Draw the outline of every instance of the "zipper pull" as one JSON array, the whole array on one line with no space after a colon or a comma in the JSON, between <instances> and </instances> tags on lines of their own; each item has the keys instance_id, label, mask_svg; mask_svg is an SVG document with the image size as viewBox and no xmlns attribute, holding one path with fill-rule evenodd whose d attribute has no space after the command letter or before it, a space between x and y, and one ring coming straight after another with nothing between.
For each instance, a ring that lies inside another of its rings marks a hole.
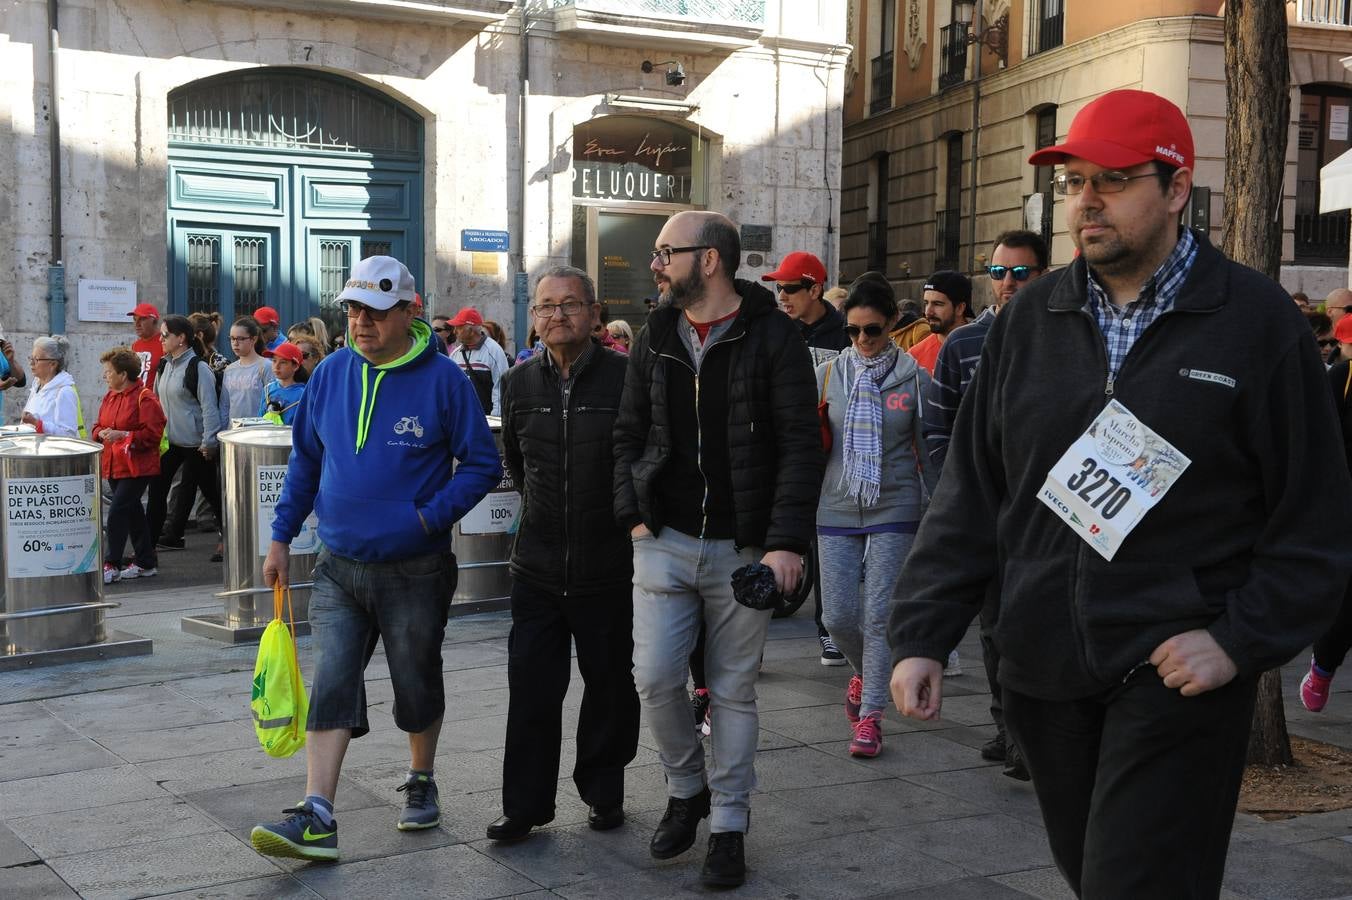
<instances>
[{"instance_id":1,"label":"zipper pull","mask_svg":"<svg viewBox=\"0 0 1352 900\"><path fill-rule=\"evenodd\" d=\"M1106 381L1105 390L1105 395L1110 398L1114 395L1114 379L1111 374Z\"/></svg>"}]
</instances>

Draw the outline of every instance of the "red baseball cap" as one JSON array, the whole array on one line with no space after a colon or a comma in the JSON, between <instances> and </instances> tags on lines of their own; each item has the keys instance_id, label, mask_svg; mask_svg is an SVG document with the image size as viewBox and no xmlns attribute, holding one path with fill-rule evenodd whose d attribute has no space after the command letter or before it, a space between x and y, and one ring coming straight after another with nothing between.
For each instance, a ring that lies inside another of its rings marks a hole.
<instances>
[{"instance_id":1,"label":"red baseball cap","mask_svg":"<svg viewBox=\"0 0 1352 900\"><path fill-rule=\"evenodd\" d=\"M280 325L280 318L278 312L273 308L269 306L261 306L254 311L253 318L261 324L268 325Z\"/></svg>"},{"instance_id":2,"label":"red baseball cap","mask_svg":"<svg viewBox=\"0 0 1352 900\"><path fill-rule=\"evenodd\" d=\"M1334 326L1334 335L1337 340L1342 343L1352 343L1352 315L1343 315Z\"/></svg>"},{"instance_id":3,"label":"red baseball cap","mask_svg":"<svg viewBox=\"0 0 1352 900\"><path fill-rule=\"evenodd\" d=\"M283 342L274 349L265 353L266 356L288 360L298 365L302 364L303 356L303 352L300 347L295 344L288 342Z\"/></svg>"},{"instance_id":4,"label":"red baseball cap","mask_svg":"<svg viewBox=\"0 0 1352 900\"><path fill-rule=\"evenodd\" d=\"M457 327L465 325L483 325L483 320L479 312L472 308L463 308L447 323L453 327Z\"/></svg>"},{"instance_id":5,"label":"red baseball cap","mask_svg":"<svg viewBox=\"0 0 1352 900\"><path fill-rule=\"evenodd\" d=\"M1110 169L1124 169L1155 159L1176 167L1193 168L1194 146L1190 128L1182 112L1174 103L1154 93L1136 90L1119 90L1105 94L1083 107L1073 119L1066 142L1036 151L1028 158L1031 165L1052 165L1062 163L1069 157L1077 157Z\"/></svg>"},{"instance_id":6,"label":"red baseball cap","mask_svg":"<svg viewBox=\"0 0 1352 900\"><path fill-rule=\"evenodd\" d=\"M127 313L128 316L139 318L153 318L158 319L160 315L158 308L151 304L147 303L143 303L137 305L132 311Z\"/></svg>"},{"instance_id":7,"label":"red baseball cap","mask_svg":"<svg viewBox=\"0 0 1352 900\"><path fill-rule=\"evenodd\" d=\"M818 257L805 251L795 251L786 255L776 270L762 276L761 281L770 281L787 282L807 280L815 284L824 284L826 280L826 269Z\"/></svg>"}]
</instances>

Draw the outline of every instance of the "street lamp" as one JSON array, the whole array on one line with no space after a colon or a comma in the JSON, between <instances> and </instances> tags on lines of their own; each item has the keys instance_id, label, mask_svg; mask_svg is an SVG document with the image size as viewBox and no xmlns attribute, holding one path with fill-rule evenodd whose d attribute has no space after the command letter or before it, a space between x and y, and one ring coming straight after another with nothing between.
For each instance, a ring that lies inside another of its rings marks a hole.
<instances>
[{"instance_id":1,"label":"street lamp","mask_svg":"<svg viewBox=\"0 0 1352 900\"><path fill-rule=\"evenodd\" d=\"M981 18L981 28L979 32L973 25L975 14L976 0L954 0L954 14L957 21L968 26L967 44L979 44L997 55L1002 64L1008 65L1008 44L1009 12L1005 12L993 23L987 23L984 14Z\"/></svg>"}]
</instances>

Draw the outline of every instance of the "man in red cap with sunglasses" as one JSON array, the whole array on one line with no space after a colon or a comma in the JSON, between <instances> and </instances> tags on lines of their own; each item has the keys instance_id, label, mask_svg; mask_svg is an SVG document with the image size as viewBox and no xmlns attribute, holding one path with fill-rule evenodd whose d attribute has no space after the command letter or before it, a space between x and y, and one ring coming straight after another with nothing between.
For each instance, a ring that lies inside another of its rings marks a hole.
<instances>
[{"instance_id":1,"label":"man in red cap with sunglasses","mask_svg":"<svg viewBox=\"0 0 1352 900\"><path fill-rule=\"evenodd\" d=\"M762 281L775 282L776 298L782 310L798 324L801 334L809 347L839 352L849 346L850 342L844 332L845 320L838 310L823 298L827 278L825 266L814 254L803 251L795 251L786 255L775 270L760 277Z\"/></svg>"},{"instance_id":2,"label":"man in red cap with sunglasses","mask_svg":"<svg viewBox=\"0 0 1352 900\"><path fill-rule=\"evenodd\" d=\"M1278 284L1226 257L1179 223L1192 186L1193 139L1181 110L1156 94L1127 89L1102 96L1080 110L1064 143L1033 153L1032 165L1062 164L1054 181L1079 258L1030 285L994 320L954 429L943 478L901 577L889 632L894 664L892 694L903 714L928 721L940 717L943 659L984 603L992 604L1006 725L1032 776L1055 861L1076 895L1096 898L1215 898L1219 893L1247 746L1258 674L1288 661L1330 622L1352 569L1352 550L1323 539L1352 527L1352 482L1343 463L1328 383L1308 326Z\"/></svg>"}]
</instances>

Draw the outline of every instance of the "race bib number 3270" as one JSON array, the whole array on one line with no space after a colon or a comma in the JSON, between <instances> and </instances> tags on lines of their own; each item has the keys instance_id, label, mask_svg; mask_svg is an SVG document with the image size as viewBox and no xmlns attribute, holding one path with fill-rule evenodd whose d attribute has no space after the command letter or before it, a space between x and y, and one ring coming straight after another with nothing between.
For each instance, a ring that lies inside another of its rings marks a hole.
<instances>
[{"instance_id":1,"label":"race bib number 3270","mask_svg":"<svg viewBox=\"0 0 1352 900\"><path fill-rule=\"evenodd\" d=\"M1050 470L1039 495L1041 501L1060 516L1067 525L1108 561L1112 559L1127 536L1167 493L1192 461L1116 401L1110 401L1084 434L1080 436Z\"/></svg>"}]
</instances>

